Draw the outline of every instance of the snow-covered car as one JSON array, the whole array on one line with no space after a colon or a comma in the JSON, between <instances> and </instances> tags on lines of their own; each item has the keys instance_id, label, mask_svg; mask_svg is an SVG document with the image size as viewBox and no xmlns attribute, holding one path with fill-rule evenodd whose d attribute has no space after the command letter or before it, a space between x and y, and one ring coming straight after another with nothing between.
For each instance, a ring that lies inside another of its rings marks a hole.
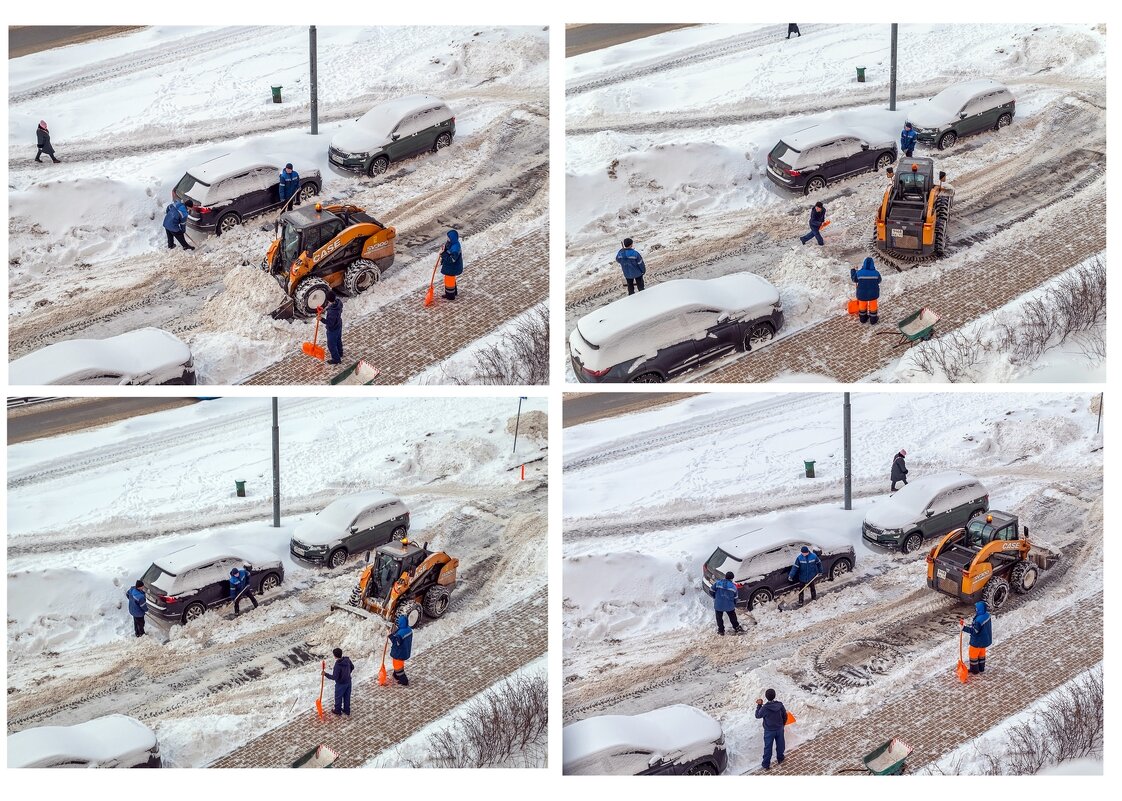
<instances>
[{"instance_id":1,"label":"snow-covered car","mask_svg":"<svg viewBox=\"0 0 1122 801\"><path fill-rule=\"evenodd\" d=\"M949 86L925 102L919 104L909 114L909 119L916 131L918 141L935 144L940 150L950 147L962 136L989 130L998 130L1009 125L1015 114L1015 99L1007 87L991 79L979 79Z\"/></svg>"},{"instance_id":2,"label":"snow-covered car","mask_svg":"<svg viewBox=\"0 0 1122 801\"><path fill-rule=\"evenodd\" d=\"M581 318L570 335L569 346L573 371L580 382L663 382L711 360L738 350L746 352L773 339L784 319L778 291L766 279L745 271L711 279L682 279L663 282L613 302Z\"/></svg>"},{"instance_id":3,"label":"snow-covered car","mask_svg":"<svg viewBox=\"0 0 1122 801\"><path fill-rule=\"evenodd\" d=\"M188 170L173 189L175 200L193 200L195 205L189 212L187 226L194 231L219 235L227 232L249 217L281 207L279 176L285 165L291 162L300 177L296 203L300 203L319 193L322 183L319 170L280 156L238 152L216 157Z\"/></svg>"},{"instance_id":4,"label":"snow-covered car","mask_svg":"<svg viewBox=\"0 0 1122 801\"><path fill-rule=\"evenodd\" d=\"M242 546L236 548L203 543L184 547L154 561L142 577L148 605L148 614L165 621L184 624L203 615L207 610L230 602L230 569L249 566L250 586L256 594L264 594L279 587L284 578L283 564L274 554Z\"/></svg>"},{"instance_id":5,"label":"snow-covered car","mask_svg":"<svg viewBox=\"0 0 1122 801\"><path fill-rule=\"evenodd\" d=\"M928 475L912 481L886 499L875 502L867 512L862 525L862 536L866 542L883 547L898 548L905 553L913 552L922 546L923 540L945 534L964 525L973 517L989 510L989 492L978 479L963 472L951 470Z\"/></svg>"},{"instance_id":6,"label":"snow-covered car","mask_svg":"<svg viewBox=\"0 0 1122 801\"><path fill-rule=\"evenodd\" d=\"M776 540L767 530L755 529L718 546L702 567L702 581L705 591L712 597L714 582L724 577L727 572L733 572L737 590L737 603L751 610L756 606L770 601L782 592L799 587L798 582L790 582L788 576L803 546L809 547L821 560L825 579L833 582L851 571L855 564L855 551L852 545L824 532L814 532L805 537Z\"/></svg>"},{"instance_id":7,"label":"snow-covered car","mask_svg":"<svg viewBox=\"0 0 1122 801\"><path fill-rule=\"evenodd\" d=\"M192 385L197 382L190 348L173 334L157 328L143 328L101 340L79 339L58 342L14 360L9 365L9 383L13 385L144 385L163 384Z\"/></svg>"},{"instance_id":8,"label":"snow-covered car","mask_svg":"<svg viewBox=\"0 0 1122 801\"><path fill-rule=\"evenodd\" d=\"M295 558L336 568L342 565L350 555L375 548L391 541L403 539L408 532L411 514L399 498L387 492L376 490L349 495L335 500L311 518L299 524L294 531L290 543L290 552Z\"/></svg>"},{"instance_id":9,"label":"snow-covered car","mask_svg":"<svg viewBox=\"0 0 1122 801\"><path fill-rule=\"evenodd\" d=\"M645 775L668 774L715 775L725 771L728 759L722 727L716 720L702 710L682 703L635 715L607 715L588 718L568 724L563 730L563 773L567 775Z\"/></svg>"},{"instance_id":10,"label":"snow-covered car","mask_svg":"<svg viewBox=\"0 0 1122 801\"><path fill-rule=\"evenodd\" d=\"M782 138L769 153L767 159L767 177L780 187L805 194L823 189L841 178L872 170L881 171L895 162L899 153L896 142L875 129L824 123L804 128Z\"/></svg>"},{"instance_id":11,"label":"snow-covered car","mask_svg":"<svg viewBox=\"0 0 1122 801\"><path fill-rule=\"evenodd\" d=\"M329 163L340 169L372 175L384 174L389 164L423 152L439 150L450 145L455 134L455 117L444 101L428 95L412 95L378 104L356 121L340 130L332 139L329 148Z\"/></svg>"},{"instance_id":12,"label":"snow-covered car","mask_svg":"<svg viewBox=\"0 0 1122 801\"><path fill-rule=\"evenodd\" d=\"M7 767L12 768L160 768L162 763L159 744L153 731L136 719L120 714L113 714L70 726L46 726L23 730L9 735L7 739Z\"/></svg>"}]
</instances>

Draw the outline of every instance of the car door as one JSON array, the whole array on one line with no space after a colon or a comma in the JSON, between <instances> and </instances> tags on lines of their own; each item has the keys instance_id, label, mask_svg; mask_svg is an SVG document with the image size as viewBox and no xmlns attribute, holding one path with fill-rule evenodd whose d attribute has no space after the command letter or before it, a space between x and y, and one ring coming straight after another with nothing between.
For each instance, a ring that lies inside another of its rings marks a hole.
<instances>
[{"instance_id":1,"label":"car door","mask_svg":"<svg viewBox=\"0 0 1122 801\"><path fill-rule=\"evenodd\" d=\"M829 180L835 179L845 174L846 170L844 161L841 157L841 150L838 146L837 140L833 140L815 149L815 161L821 164L820 172Z\"/></svg>"},{"instance_id":2,"label":"car door","mask_svg":"<svg viewBox=\"0 0 1122 801\"><path fill-rule=\"evenodd\" d=\"M960 135L971 134L980 130L984 127L985 119L985 98L986 94L977 95L965 104L960 115L965 113L965 117L961 119L957 127Z\"/></svg>"},{"instance_id":3,"label":"car door","mask_svg":"<svg viewBox=\"0 0 1122 801\"><path fill-rule=\"evenodd\" d=\"M254 171L255 181L263 188L257 196L257 201L260 205L257 211L264 211L281 205L280 194L279 171L271 168L260 168Z\"/></svg>"},{"instance_id":4,"label":"car door","mask_svg":"<svg viewBox=\"0 0 1122 801\"><path fill-rule=\"evenodd\" d=\"M362 510L352 522L349 528L352 533L347 537L347 546L351 554L374 548L379 542L377 536L377 526L378 520L377 511L379 507L375 505Z\"/></svg>"},{"instance_id":5,"label":"car door","mask_svg":"<svg viewBox=\"0 0 1122 801\"><path fill-rule=\"evenodd\" d=\"M855 174L871 167L871 163L866 167L867 151L862 149L858 139L851 137L844 137L837 140L834 147L835 154L839 161L839 176L845 176Z\"/></svg>"},{"instance_id":6,"label":"car door","mask_svg":"<svg viewBox=\"0 0 1122 801\"><path fill-rule=\"evenodd\" d=\"M921 529L925 537L937 536L961 524L961 521L956 521L954 508L951 502L952 491L944 490L934 496L925 509L925 517ZM931 514L927 514L928 510Z\"/></svg>"},{"instance_id":7,"label":"car door","mask_svg":"<svg viewBox=\"0 0 1122 801\"><path fill-rule=\"evenodd\" d=\"M733 352L737 348L741 335L741 327L739 321L733 318L730 314L713 309L689 311L685 316L691 331L705 332L704 338L696 340L696 345L699 364Z\"/></svg>"},{"instance_id":8,"label":"car door","mask_svg":"<svg viewBox=\"0 0 1122 801\"><path fill-rule=\"evenodd\" d=\"M254 214L259 209L263 199L263 189L254 171L246 171L222 181L219 187L221 197L228 198L230 202L230 208L243 217Z\"/></svg>"},{"instance_id":9,"label":"car door","mask_svg":"<svg viewBox=\"0 0 1122 801\"><path fill-rule=\"evenodd\" d=\"M213 562L185 572L177 577L176 585L188 589L178 592L175 596L183 605L183 609L188 604L194 601L201 601L209 607L215 605L219 599L220 589L217 585L217 565ZM224 589L228 594L228 581Z\"/></svg>"},{"instance_id":10,"label":"car door","mask_svg":"<svg viewBox=\"0 0 1122 801\"><path fill-rule=\"evenodd\" d=\"M417 114L413 113L402 118L391 134L391 142L387 149L392 161L408 158L416 152Z\"/></svg>"},{"instance_id":11,"label":"car door","mask_svg":"<svg viewBox=\"0 0 1122 801\"><path fill-rule=\"evenodd\" d=\"M666 375L672 377L695 367L698 361L697 343L690 335L684 314L675 314L652 325L643 338L647 343L657 343L657 351L651 359L644 360L635 373L647 372L646 367L657 367Z\"/></svg>"}]
</instances>

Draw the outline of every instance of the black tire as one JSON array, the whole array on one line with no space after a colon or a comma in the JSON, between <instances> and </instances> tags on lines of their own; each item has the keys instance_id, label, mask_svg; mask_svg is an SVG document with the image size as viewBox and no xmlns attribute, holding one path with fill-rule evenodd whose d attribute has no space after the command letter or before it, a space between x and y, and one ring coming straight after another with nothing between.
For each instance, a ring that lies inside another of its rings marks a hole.
<instances>
[{"instance_id":1,"label":"black tire","mask_svg":"<svg viewBox=\"0 0 1122 801\"><path fill-rule=\"evenodd\" d=\"M808 195L813 192L824 190L827 186L827 181L822 175L815 175L808 180L804 188L804 195Z\"/></svg>"},{"instance_id":2,"label":"black tire","mask_svg":"<svg viewBox=\"0 0 1122 801\"><path fill-rule=\"evenodd\" d=\"M891 152L887 151L879 155L875 164L875 171L882 171L895 162L895 155Z\"/></svg>"},{"instance_id":3,"label":"black tire","mask_svg":"<svg viewBox=\"0 0 1122 801\"><path fill-rule=\"evenodd\" d=\"M953 131L947 131L940 136L937 142L937 148L940 150L944 150L954 145L958 139L957 134Z\"/></svg>"},{"instance_id":4,"label":"black tire","mask_svg":"<svg viewBox=\"0 0 1122 801\"><path fill-rule=\"evenodd\" d=\"M281 582L280 576L274 572L270 572L263 577L258 587L258 594L264 594L275 589L280 586Z\"/></svg>"},{"instance_id":5,"label":"black tire","mask_svg":"<svg viewBox=\"0 0 1122 801\"><path fill-rule=\"evenodd\" d=\"M984 514L985 510L980 508L975 510L971 513L970 518L972 520Z\"/></svg>"},{"instance_id":6,"label":"black tire","mask_svg":"<svg viewBox=\"0 0 1122 801\"><path fill-rule=\"evenodd\" d=\"M339 547L330 553L325 563L328 567L334 569L342 566L346 561L348 557L347 549L343 547Z\"/></svg>"},{"instance_id":7,"label":"black tire","mask_svg":"<svg viewBox=\"0 0 1122 801\"><path fill-rule=\"evenodd\" d=\"M396 617L400 615L405 615L408 623L411 628L416 626L420 621L422 613L422 606L415 601L411 600L400 604L394 617L396 622Z\"/></svg>"},{"instance_id":8,"label":"black tire","mask_svg":"<svg viewBox=\"0 0 1122 801\"><path fill-rule=\"evenodd\" d=\"M630 383L663 383L664 379L658 372L649 372L640 375L632 379Z\"/></svg>"},{"instance_id":9,"label":"black tire","mask_svg":"<svg viewBox=\"0 0 1122 801\"><path fill-rule=\"evenodd\" d=\"M184 610L182 617L182 621L185 626L191 621L200 618L207 610L206 606L203 602L196 601L188 605Z\"/></svg>"},{"instance_id":10,"label":"black tire","mask_svg":"<svg viewBox=\"0 0 1122 801\"><path fill-rule=\"evenodd\" d=\"M392 531L391 536L392 541L400 541L406 536L407 532L406 527L402 526L398 526Z\"/></svg>"},{"instance_id":11,"label":"black tire","mask_svg":"<svg viewBox=\"0 0 1122 801\"><path fill-rule=\"evenodd\" d=\"M434 152L444 148L450 145L452 141L451 133L445 132L438 136L434 143L433 150Z\"/></svg>"},{"instance_id":12,"label":"black tire","mask_svg":"<svg viewBox=\"0 0 1122 801\"><path fill-rule=\"evenodd\" d=\"M220 217L216 222L215 231L215 235L219 236L230 231L242 223L241 218L236 212L228 212Z\"/></svg>"},{"instance_id":13,"label":"black tire","mask_svg":"<svg viewBox=\"0 0 1122 801\"><path fill-rule=\"evenodd\" d=\"M446 611L450 602L450 591L445 587L438 585L430 588L424 595L422 601L422 607L425 614L432 619L439 619Z\"/></svg>"},{"instance_id":14,"label":"black tire","mask_svg":"<svg viewBox=\"0 0 1122 801\"><path fill-rule=\"evenodd\" d=\"M310 198L319 193L319 187L313 182L309 182L300 187L297 196L297 202L300 203L305 202Z\"/></svg>"},{"instance_id":15,"label":"black tire","mask_svg":"<svg viewBox=\"0 0 1122 801\"><path fill-rule=\"evenodd\" d=\"M389 165L389 159L385 156L379 156L373 159L366 173L370 176L375 176L385 173Z\"/></svg>"},{"instance_id":16,"label":"black tire","mask_svg":"<svg viewBox=\"0 0 1122 801\"><path fill-rule=\"evenodd\" d=\"M766 588L759 588L752 593L749 599L748 607L749 611L761 604L765 604L773 600L773 595L771 591Z\"/></svg>"},{"instance_id":17,"label":"black tire","mask_svg":"<svg viewBox=\"0 0 1122 801\"><path fill-rule=\"evenodd\" d=\"M934 230L933 252L937 256L943 256L946 252L948 241L950 199L941 193L934 203L934 212L936 216Z\"/></svg>"},{"instance_id":18,"label":"black tire","mask_svg":"<svg viewBox=\"0 0 1122 801\"><path fill-rule=\"evenodd\" d=\"M381 272L374 262L360 258L346 268L343 284L344 292L350 296L355 296L371 288L380 281Z\"/></svg>"},{"instance_id":19,"label":"black tire","mask_svg":"<svg viewBox=\"0 0 1122 801\"><path fill-rule=\"evenodd\" d=\"M849 559L844 557L836 560L831 567L829 575L829 580L834 581L851 571L852 565Z\"/></svg>"},{"instance_id":20,"label":"black tire","mask_svg":"<svg viewBox=\"0 0 1122 801\"><path fill-rule=\"evenodd\" d=\"M314 316L318 307L326 305L326 296L330 288L326 281L318 278L305 278L297 286L293 296L297 310L303 315Z\"/></svg>"},{"instance_id":21,"label":"black tire","mask_svg":"<svg viewBox=\"0 0 1122 801\"><path fill-rule=\"evenodd\" d=\"M987 611L991 612L1003 606L1010 593L1010 586L1008 581L1000 577L992 577L983 591L982 596L982 600L987 604Z\"/></svg>"},{"instance_id":22,"label":"black tire","mask_svg":"<svg viewBox=\"0 0 1122 801\"><path fill-rule=\"evenodd\" d=\"M693 766L688 769L686 775L719 775L715 765L709 762L705 762Z\"/></svg>"},{"instance_id":23,"label":"black tire","mask_svg":"<svg viewBox=\"0 0 1122 801\"><path fill-rule=\"evenodd\" d=\"M995 130L998 130L1011 124L1012 115L1007 112L1000 115L995 124Z\"/></svg>"},{"instance_id":24,"label":"black tire","mask_svg":"<svg viewBox=\"0 0 1122 801\"><path fill-rule=\"evenodd\" d=\"M1039 578L1039 572L1037 566L1030 562L1021 560L1016 564L1010 574L1010 583L1014 591L1020 594L1027 594L1035 587Z\"/></svg>"},{"instance_id":25,"label":"black tire","mask_svg":"<svg viewBox=\"0 0 1122 801\"><path fill-rule=\"evenodd\" d=\"M775 335L775 328L771 323L765 322L761 322L753 325L745 335L742 344L742 350L748 352L757 347L759 347L774 339Z\"/></svg>"},{"instance_id":26,"label":"black tire","mask_svg":"<svg viewBox=\"0 0 1122 801\"><path fill-rule=\"evenodd\" d=\"M914 531L905 536L901 544L901 551L906 554L914 552L922 546L923 540L923 536L919 531Z\"/></svg>"}]
</instances>

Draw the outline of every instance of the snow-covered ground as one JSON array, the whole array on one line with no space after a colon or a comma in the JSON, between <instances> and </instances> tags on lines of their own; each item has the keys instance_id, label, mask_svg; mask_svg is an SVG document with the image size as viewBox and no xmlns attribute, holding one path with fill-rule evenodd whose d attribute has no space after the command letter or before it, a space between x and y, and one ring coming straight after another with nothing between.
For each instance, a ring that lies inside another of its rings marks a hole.
<instances>
[{"instance_id":1,"label":"snow-covered ground","mask_svg":"<svg viewBox=\"0 0 1122 801\"><path fill-rule=\"evenodd\" d=\"M546 587L545 461L528 463L524 482L515 467L545 454L546 402L534 397L523 402L517 453L510 453L517 399L473 398L383 399L280 399L282 526L271 527L271 409L269 399L225 398L125 420L94 429L8 447L8 719L11 730L46 724L69 724L110 712L125 712L155 727L169 766L202 766L288 716L304 688L278 665L303 663L299 653L340 644L368 676L376 623L328 609L348 598L360 565L354 559L337 572L298 564L289 557L288 542L295 525L340 495L374 487L398 493L411 512L411 535L459 558L461 581L448 616L425 624L420 650L456 637L463 627ZM157 557L195 542L234 545L271 552L284 562L285 579L276 596L234 622L219 610L188 626L171 627L166 645L157 636L134 640L123 593ZM247 497L235 497L234 480L247 481Z\"/></svg>"},{"instance_id":2,"label":"snow-covered ground","mask_svg":"<svg viewBox=\"0 0 1122 801\"><path fill-rule=\"evenodd\" d=\"M968 137L946 152L920 146L916 154L933 156L957 191L951 227L952 253L901 274L886 268L881 293L886 298L1006 255L1020 236L1059 229L1046 210L1062 210L1079 192L1101 190L1105 129L1106 26L1005 24L900 25L898 110L888 112L889 35L887 25L807 24L801 38L784 39L783 25L702 25L664 33L566 59L566 332L583 316L625 292L614 256L622 237L632 237L646 261L648 283L687 277L711 277L745 269L764 275L778 287L787 313L783 336L815 324L840 311L852 288L848 271L870 253L869 230L884 187L884 176L870 173L841 181L820 193L831 220L825 248L797 246L811 206L807 198L777 188L766 176L766 155L784 135L815 123L862 124L895 141L910 110L952 83L987 77L1008 84L1017 101L1016 117L1009 129ZM998 363L979 371L979 380L1059 380L1101 374L1103 358L1077 352L1066 371L1048 369L1056 353L1014 370ZM918 378L906 365L892 366L871 379L901 381ZM1060 166L1076 147L1079 161L1068 176ZM866 83L854 80L857 66L866 67Z\"/></svg>"},{"instance_id":3,"label":"snow-covered ground","mask_svg":"<svg viewBox=\"0 0 1122 801\"><path fill-rule=\"evenodd\" d=\"M398 230L397 261L376 290L346 301L350 321L369 314L424 285L449 219L461 226L469 252L481 255L505 246L513 236L542 225L547 216L544 197L528 197L503 219L488 218L490 190L514 181L541 160L546 149L548 32L540 27L318 27L318 136L308 134L307 27L156 27L25 56L9 61L9 231L11 356L75 336L99 338L148 324L173 330L192 347L201 383L234 383L289 353L305 332L267 316L284 299L280 287L257 268L272 238L271 214L254 218L228 236L211 237L195 252L167 251L161 220L172 188L188 168L234 150L274 153L321 171L324 197L361 205ZM333 170L327 162L328 144L334 134L378 102L413 93L434 94L446 100L456 116L457 138L447 150L402 161L377 180ZM60 164L34 163L34 129L41 118L48 122ZM272 84L282 85L283 104L269 99Z\"/></svg>"},{"instance_id":4,"label":"snow-covered ground","mask_svg":"<svg viewBox=\"0 0 1122 801\"><path fill-rule=\"evenodd\" d=\"M1065 554L1035 592L1000 611L1003 637L1034 627L1044 615L1102 591L1102 562L1091 556L1102 543L1102 441L1091 396L1072 394L852 394L853 510L842 509L843 477L842 396L835 394L705 394L647 411L564 429L563 638L564 720L608 713L633 714L670 703L694 703L719 719L725 729L733 772L757 767L762 734L749 706L765 686L776 688L780 698L798 698L799 725L787 734L789 749L848 719L858 718L883 700L887 689L908 687L953 662L954 628L961 607L927 588L923 557L870 549L860 538L863 515L887 498L889 467L894 453L905 447L912 478L954 468L977 476L989 490L991 507L1018 513L1037 541ZM795 611L777 612L773 605L740 614L749 631L744 637L716 637L711 600L701 586L701 567L718 545L757 528L764 535L824 530L851 542L857 559L852 577L822 586L818 600ZM804 461L815 461L815 479L804 478Z\"/></svg>"}]
</instances>

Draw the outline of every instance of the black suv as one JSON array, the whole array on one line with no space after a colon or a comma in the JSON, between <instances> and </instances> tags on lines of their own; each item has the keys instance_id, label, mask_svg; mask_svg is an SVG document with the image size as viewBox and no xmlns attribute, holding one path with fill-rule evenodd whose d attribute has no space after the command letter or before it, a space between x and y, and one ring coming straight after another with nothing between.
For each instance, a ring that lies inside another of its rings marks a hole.
<instances>
[{"instance_id":1,"label":"black suv","mask_svg":"<svg viewBox=\"0 0 1122 801\"><path fill-rule=\"evenodd\" d=\"M203 615L207 610L230 602L230 569L249 566L250 586L255 593L261 594L277 588L283 581L284 569L280 560L272 554L250 552L244 549L217 548L208 544L199 544L180 549L153 563L142 577L150 615L171 623L186 623Z\"/></svg>"},{"instance_id":2,"label":"black suv","mask_svg":"<svg viewBox=\"0 0 1122 801\"><path fill-rule=\"evenodd\" d=\"M794 539L778 544L774 542L761 546L756 544L760 540L758 531L752 531L718 547L703 566L703 585L706 592L713 596L713 582L724 577L726 572L733 571L738 590L737 604L746 606L750 611L757 605L771 601L776 595L799 585L788 580L788 576L803 545L808 546L821 559L824 579L833 581L850 572L855 564L855 553L852 545L844 544L824 547L802 539Z\"/></svg>"},{"instance_id":3,"label":"black suv","mask_svg":"<svg viewBox=\"0 0 1122 801\"><path fill-rule=\"evenodd\" d=\"M825 188L837 180L866 171L882 170L897 161L898 149L894 140L886 140L879 131L854 128L843 128L823 124L805 128L781 139L770 152L767 158L767 176L774 183L783 188L808 194Z\"/></svg>"}]
</instances>

